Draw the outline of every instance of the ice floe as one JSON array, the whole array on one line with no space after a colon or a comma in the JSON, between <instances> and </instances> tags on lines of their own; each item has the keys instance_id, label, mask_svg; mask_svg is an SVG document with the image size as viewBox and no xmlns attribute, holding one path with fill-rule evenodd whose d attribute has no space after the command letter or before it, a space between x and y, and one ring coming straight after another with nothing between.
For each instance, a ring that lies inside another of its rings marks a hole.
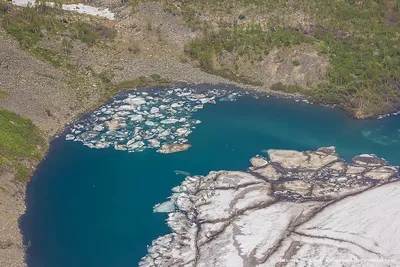
<instances>
[{"instance_id":1,"label":"ice floe","mask_svg":"<svg viewBox=\"0 0 400 267\"><path fill-rule=\"evenodd\" d=\"M352 161L347 163L340 158L333 147L326 147L313 151L268 150L269 160L258 156L251 160L252 165L247 172L235 171L225 171L211 172L205 176L187 177L179 186L172 189L173 193L168 202L156 205L154 211L162 212L169 211L167 223L172 232L154 240L148 248L148 253L139 264L140 267L162 267L179 266L192 267L227 266L231 267L308 266L334 266L351 267L400 266L400 228L399 224L400 218L400 192L398 167L386 165L386 161L370 154L357 155ZM279 172L279 178L273 177ZM268 168L266 172L259 171Z\"/></svg>"}]
</instances>

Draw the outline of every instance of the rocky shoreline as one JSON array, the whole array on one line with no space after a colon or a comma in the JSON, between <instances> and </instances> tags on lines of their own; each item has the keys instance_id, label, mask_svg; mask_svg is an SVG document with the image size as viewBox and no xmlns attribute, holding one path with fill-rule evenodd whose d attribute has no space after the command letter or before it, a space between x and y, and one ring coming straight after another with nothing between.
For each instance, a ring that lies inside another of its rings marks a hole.
<instances>
[{"instance_id":1,"label":"rocky shoreline","mask_svg":"<svg viewBox=\"0 0 400 267\"><path fill-rule=\"evenodd\" d=\"M173 233L157 238L148 249L148 255L143 258L140 267L157 266L290 266L318 266L335 263L339 266L375 266L378 261L383 266L394 266L399 264L400 259L398 242L400 234L397 230L400 215L395 206L400 204L400 193L398 167L388 166L386 161L373 155L366 154L355 157L350 164L341 160L333 147L304 152L281 150L268 150L268 159L258 156L251 159L252 166L247 172L233 171L210 172L207 176L199 176L187 177L180 186L174 188L170 201L157 206L157 211L162 211L161 206L169 213L167 222Z\"/></svg>"}]
</instances>

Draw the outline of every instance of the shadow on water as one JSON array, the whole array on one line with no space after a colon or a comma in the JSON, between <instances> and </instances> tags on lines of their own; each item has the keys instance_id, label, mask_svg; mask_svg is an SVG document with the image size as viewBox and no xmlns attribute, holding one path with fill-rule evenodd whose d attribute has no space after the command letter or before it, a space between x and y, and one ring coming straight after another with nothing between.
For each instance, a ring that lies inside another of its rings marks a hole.
<instances>
[{"instance_id":1,"label":"shadow on water","mask_svg":"<svg viewBox=\"0 0 400 267\"><path fill-rule=\"evenodd\" d=\"M202 121L189 137L192 147L184 152L166 155L159 154L152 150L136 153L130 153L108 149L97 150L88 148L79 143L69 142L59 139L53 141L48 156L40 165L27 189L27 210L20 223L28 249L27 260L29 267L115 267L136 266L140 259L146 252L146 247L155 238L170 231L165 224L166 214L153 214L152 208L156 203L163 202L171 193L171 188L179 184L185 177L174 171L188 172L192 174L205 174L212 170L245 170L249 165L249 159L256 154L263 154L262 150L275 148L280 149L310 150L325 146L335 145L341 156L348 160L360 153L374 153L388 160L393 164L400 164L400 158L397 152L400 148L400 117L391 117L381 120L371 120L359 121L351 119L338 109L329 109L288 100L263 97L257 100L249 96L241 98L235 102L221 102L216 105L208 105L193 116Z\"/></svg>"}]
</instances>

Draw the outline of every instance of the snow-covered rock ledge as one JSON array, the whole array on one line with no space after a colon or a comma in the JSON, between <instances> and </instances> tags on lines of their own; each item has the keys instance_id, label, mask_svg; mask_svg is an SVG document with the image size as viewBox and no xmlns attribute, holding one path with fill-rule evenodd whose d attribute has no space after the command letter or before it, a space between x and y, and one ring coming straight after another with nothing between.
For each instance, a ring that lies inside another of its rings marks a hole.
<instances>
[{"instance_id":1,"label":"snow-covered rock ledge","mask_svg":"<svg viewBox=\"0 0 400 267\"><path fill-rule=\"evenodd\" d=\"M294 266L400 266L400 185L397 181L398 175L398 167L387 166L385 161L373 155L361 155L354 158L351 164L346 164L335 152L333 147L304 152L275 150L268 151L270 161L261 157L251 159L252 166L247 172L231 171L212 172L205 176L187 177L179 187L174 188L170 203L175 205L164 204L157 206L158 211L163 207L170 210L167 222L173 233L157 238L148 249L148 255L142 259L140 266L197 266L201 267Z\"/></svg>"},{"instance_id":2,"label":"snow-covered rock ledge","mask_svg":"<svg viewBox=\"0 0 400 267\"><path fill-rule=\"evenodd\" d=\"M80 3L78 4L62 4L61 7L64 10L77 12L83 14L102 17L110 20L114 20L115 18L114 13L109 10L108 8L102 9ZM31 7L36 5L36 4L41 1L31 0L12 0L12 4L23 7ZM53 7L56 5L54 2L46 2L46 5Z\"/></svg>"}]
</instances>

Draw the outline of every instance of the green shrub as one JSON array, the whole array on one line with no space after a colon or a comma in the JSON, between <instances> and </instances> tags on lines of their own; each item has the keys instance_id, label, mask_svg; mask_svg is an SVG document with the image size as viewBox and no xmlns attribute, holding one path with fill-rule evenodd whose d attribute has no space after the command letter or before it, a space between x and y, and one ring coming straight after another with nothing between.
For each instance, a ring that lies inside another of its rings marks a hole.
<instances>
[{"instance_id":1,"label":"green shrub","mask_svg":"<svg viewBox=\"0 0 400 267\"><path fill-rule=\"evenodd\" d=\"M149 76L154 80L160 80L162 77L158 74L153 74Z\"/></svg>"},{"instance_id":2,"label":"green shrub","mask_svg":"<svg viewBox=\"0 0 400 267\"><path fill-rule=\"evenodd\" d=\"M0 89L0 100L5 100L8 94L7 92Z\"/></svg>"},{"instance_id":3,"label":"green shrub","mask_svg":"<svg viewBox=\"0 0 400 267\"><path fill-rule=\"evenodd\" d=\"M300 93L307 94L307 90L302 87L298 85L285 85L280 82L273 84L270 88L271 90L294 94L292 93Z\"/></svg>"},{"instance_id":4,"label":"green shrub","mask_svg":"<svg viewBox=\"0 0 400 267\"><path fill-rule=\"evenodd\" d=\"M300 66L301 65L300 62L301 61L295 60L291 62L293 63L292 64L295 66Z\"/></svg>"}]
</instances>

